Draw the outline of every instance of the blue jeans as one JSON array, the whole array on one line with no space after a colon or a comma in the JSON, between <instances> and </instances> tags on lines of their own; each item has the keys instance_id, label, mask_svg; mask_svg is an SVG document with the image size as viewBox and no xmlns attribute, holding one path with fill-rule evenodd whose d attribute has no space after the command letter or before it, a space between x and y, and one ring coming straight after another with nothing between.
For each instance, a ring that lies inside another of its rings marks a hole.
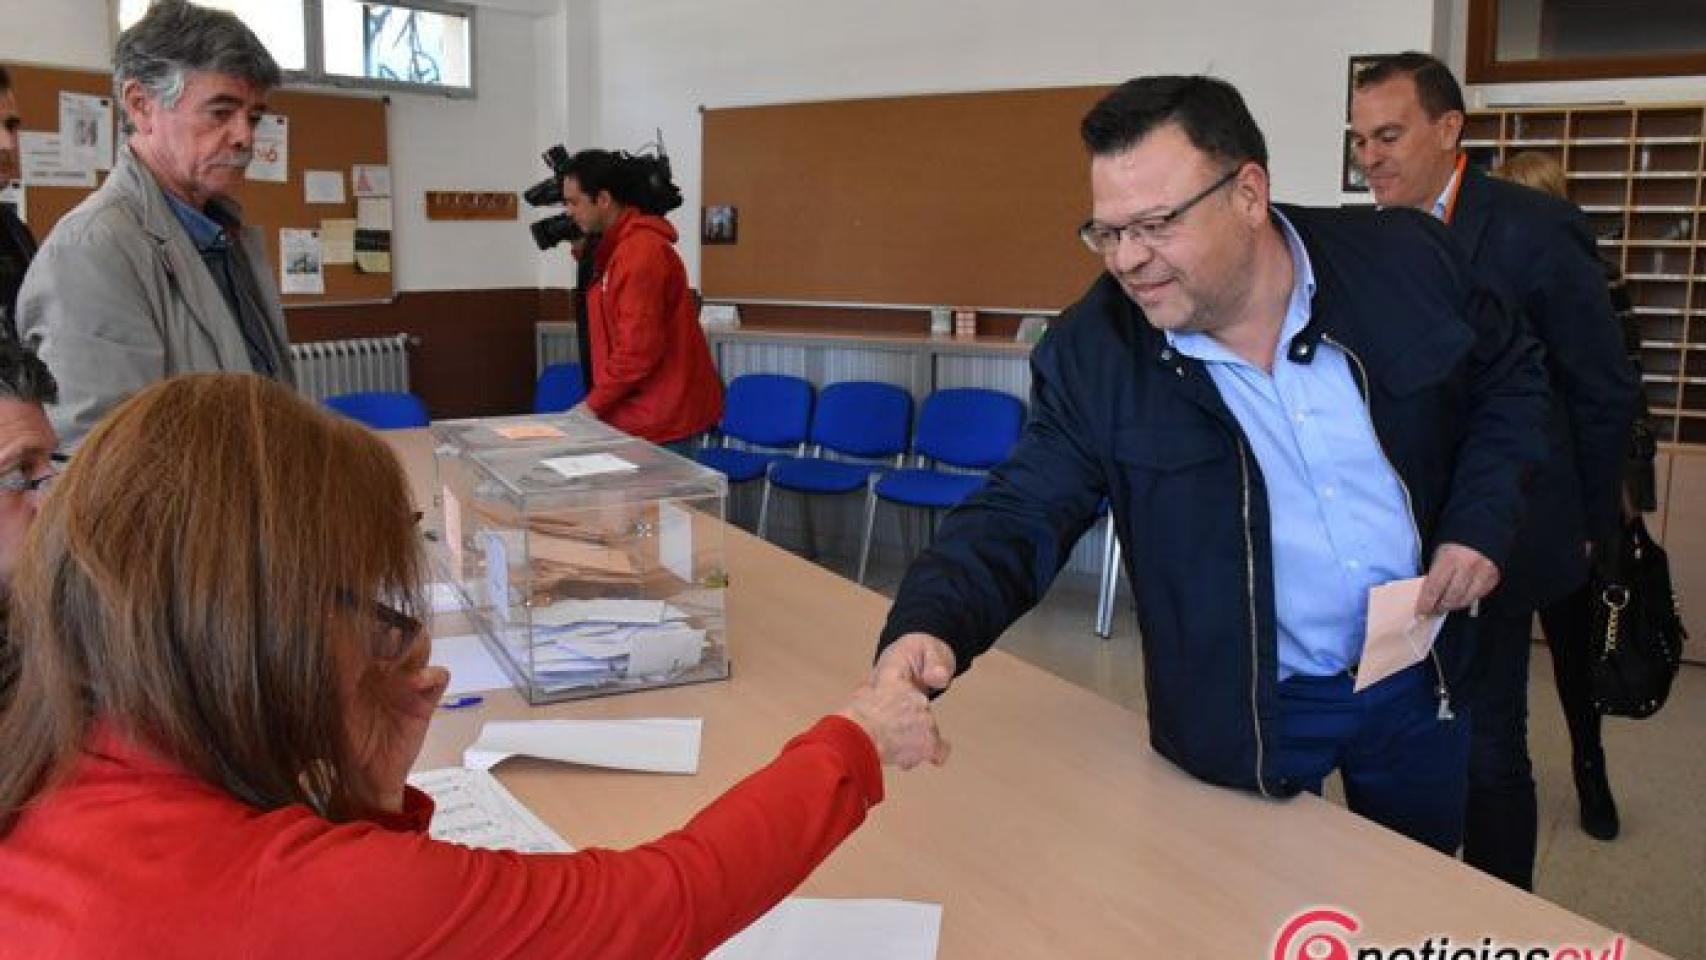
<instances>
[{"instance_id":1,"label":"blue jeans","mask_svg":"<svg viewBox=\"0 0 1706 960\"><path fill-rule=\"evenodd\" d=\"M1449 855L1454 853L1462 840L1470 739L1469 719L1460 711L1455 718L1440 720L1431 664L1425 661L1358 693L1352 693L1353 679L1347 674L1319 677L1292 676L1279 685L1280 725L1274 767L1282 778L1304 790L1319 794L1327 774L1340 770L1350 810Z\"/></svg>"}]
</instances>

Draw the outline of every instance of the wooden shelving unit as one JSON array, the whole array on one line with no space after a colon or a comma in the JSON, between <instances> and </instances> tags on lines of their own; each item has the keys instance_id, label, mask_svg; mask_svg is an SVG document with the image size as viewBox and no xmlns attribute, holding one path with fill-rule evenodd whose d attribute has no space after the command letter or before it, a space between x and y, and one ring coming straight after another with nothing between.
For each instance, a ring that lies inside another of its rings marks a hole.
<instances>
[{"instance_id":1,"label":"wooden shelving unit","mask_svg":"<svg viewBox=\"0 0 1706 960\"><path fill-rule=\"evenodd\" d=\"M1463 144L1473 163L1490 167L1521 150L1537 150L1557 156L1567 172L1570 196L1585 212L1605 257L1621 267L1640 321L1644 378L1648 402L1662 441L1706 450L1706 104L1556 106L1488 109L1469 113Z\"/></svg>"}]
</instances>

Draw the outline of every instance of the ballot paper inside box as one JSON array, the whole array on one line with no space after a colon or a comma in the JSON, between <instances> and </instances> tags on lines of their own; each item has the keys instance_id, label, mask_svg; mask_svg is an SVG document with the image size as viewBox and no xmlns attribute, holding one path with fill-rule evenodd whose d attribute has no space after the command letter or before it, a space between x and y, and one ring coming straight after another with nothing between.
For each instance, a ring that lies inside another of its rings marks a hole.
<instances>
[{"instance_id":1,"label":"ballot paper inside box","mask_svg":"<svg viewBox=\"0 0 1706 960\"><path fill-rule=\"evenodd\" d=\"M722 475L580 414L560 414L440 422L433 425L439 488L439 559L470 620L525 697L535 704L728 677L723 521L727 486Z\"/></svg>"}]
</instances>

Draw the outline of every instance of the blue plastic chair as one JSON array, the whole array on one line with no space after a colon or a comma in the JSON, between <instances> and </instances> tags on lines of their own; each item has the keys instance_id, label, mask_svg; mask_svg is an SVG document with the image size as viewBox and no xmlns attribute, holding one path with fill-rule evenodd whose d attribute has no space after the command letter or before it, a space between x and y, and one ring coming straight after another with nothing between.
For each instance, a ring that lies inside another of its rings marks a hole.
<instances>
[{"instance_id":1,"label":"blue plastic chair","mask_svg":"<svg viewBox=\"0 0 1706 960\"><path fill-rule=\"evenodd\" d=\"M532 411L538 413L560 412L569 410L585 398L586 392L581 364L571 363L548 364L541 372L537 382Z\"/></svg>"},{"instance_id":2,"label":"blue plastic chair","mask_svg":"<svg viewBox=\"0 0 1706 960\"><path fill-rule=\"evenodd\" d=\"M719 445L703 448L696 452L696 459L702 464L722 472L732 483L743 483L763 476L771 462L790 454L803 456L809 431L813 397L811 384L802 378L779 374L748 374L734 378L727 386L722 420L718 428ZM749 446L772 449L748 449L729 446L731 438Z\"/></svg>"},{"instance_id":3,"label":"blue plastic chair","mask_svg":"<svg viewBox=\"0 0 1706 960\"><path fill-rule=\"evenodd\" d=\"M850 381L829 385L821 391L811 422L809 456L778 458L767 466L758 522L758 536L766 537L772 492L777 489L808 495L844 494L860 491L872 473L886 466L876 461L888 459L898 468L906 451L912 411L911 395L897 386L878 382ZM825 458L824 451L865 462ZM807 500L805 513L808 534L811 538L810 507Z\"/></svg>"},{"instance_id":4,"label":"blue plastic chair","mask_svg":"<svg viewBox=\"0 0 1706 960\"><path fill-rule=\"evenodd\" d=\"M377 430L403 429L429 426L430 420L424 401L411 393L380 391L347 393L324 398L325 405L339 413Z\"/></svg>"},{"instance_id":5,"label":"blue plastic chair","mask_svg":"<svg viewBox=\"0 0 1706 960\"><path fill-rule=\"evenodd\" d=\"M985 482L984 473L949 472L929 467L931 463L984 472L1006 458L1019 436L1024 420L1024 403L1009 394L987 389L957 388L935 391L923 403L912 446L919 465L872 476L868 484L864 528L857 575L858 582L864 583L879 500L932 511L953 508Z\"/></svg>"}]
</instances>

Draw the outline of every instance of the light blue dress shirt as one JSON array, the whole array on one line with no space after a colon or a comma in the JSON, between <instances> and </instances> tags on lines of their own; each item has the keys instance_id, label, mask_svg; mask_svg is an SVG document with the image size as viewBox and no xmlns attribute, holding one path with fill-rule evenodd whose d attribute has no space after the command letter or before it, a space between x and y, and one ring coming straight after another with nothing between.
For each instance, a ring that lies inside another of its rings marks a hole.
<instances>
[{"instance_id":1,"label":"light blue dress shirt","mask_svg":"<svg viewBox=\"0 0 1706 960\"><path fill-rule=\"evenodd\" d=\"M1346 352L1323 339L1309 363L1288 360L1288 345L1310 322L1315 281L1308 254L1292 225L1275 210L1292 257L1295 278L1270 375L1243 360L1205 332L1167 333L1176 350L1203 362L1226 405L1239 423L1260 466L1269 505L1280 680L1296 674L1322 676L1338 673L1358 663L1366 630L1367 597L1370 587L1419 574L1419 545L1403 485L1382 451Z\"/></svg>"}]
</instances>

